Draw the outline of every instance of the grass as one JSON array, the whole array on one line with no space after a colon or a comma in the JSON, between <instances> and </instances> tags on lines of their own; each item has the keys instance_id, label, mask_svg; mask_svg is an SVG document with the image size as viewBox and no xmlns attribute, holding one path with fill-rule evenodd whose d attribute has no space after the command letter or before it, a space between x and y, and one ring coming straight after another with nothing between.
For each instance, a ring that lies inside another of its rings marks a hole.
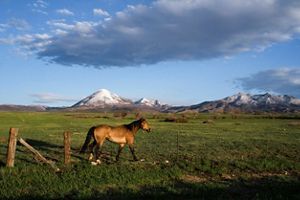
<instances>
[{"instance_id":1,"label":"grass","mask_svg":"<svg viewBox=\"0 0 300 200\"><path fill-rule=\"evenodd\" d=\"M219 115L213 114L185 115L185 123L164 122L168 114L155 115L145 114L153 130L150 134L139 131L136 140L136 152L138 157L146 160L142 162L134 162L127 147L121 154L120 162L116 163L114 159L117 149L117 145L106 142L103 150L106 156L101 166L92 166L86 161L87 155L77 155L79 150L85 138L87 130L94 125L104 123L114 125L128 123L134 120L134 114L128 115L124 118L116 118L112 113L70 113L48 112L35 113L21 112L0 112L0 137L7 137L10 126L19 128L19 135L41 152L45 156L56 161L57 165L62 169L62 173L55 173L47 166L38 163L24 147L18 144L15 167L11 169L5 168L6 141L1 139L0 150L0 199L92 199L96 198L107 199L156 199L277 199L300 199L300 141L299 116L241 115ZM72 131L72 166L63 166L63 131ZM212 123L202 123L208 120Z\"/></svg>"}]
</instances>

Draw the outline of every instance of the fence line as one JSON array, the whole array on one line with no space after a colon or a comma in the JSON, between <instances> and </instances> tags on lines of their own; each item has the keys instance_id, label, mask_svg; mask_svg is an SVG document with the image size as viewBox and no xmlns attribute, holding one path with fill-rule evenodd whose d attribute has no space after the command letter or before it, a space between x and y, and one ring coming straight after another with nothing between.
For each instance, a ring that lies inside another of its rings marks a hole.
<instances>
[{"instance_id":1,"label":"fence line","mask_svg":"<svg viewBox=\"0 0 300 200\"><path fill-rule=\"evenodd\" d=\"M9 132L9 136L7 148L6 161L6 166L9 167L14 167L15 156L16 152L17 141L18 141L29 150L31 151L38 160L44 163L48 164L57 172L61 171L60 170L55 164L56 163L52 161L47 159L37 150L20 137L18 137L18 128L10 128ZM66 131L65 133L64 131L64 164L68 165L69 164L71 163L71 137L72 133L70 131ZM1 137L1 142L4 142L5 137Z\"/></svg>"}]
</instances>

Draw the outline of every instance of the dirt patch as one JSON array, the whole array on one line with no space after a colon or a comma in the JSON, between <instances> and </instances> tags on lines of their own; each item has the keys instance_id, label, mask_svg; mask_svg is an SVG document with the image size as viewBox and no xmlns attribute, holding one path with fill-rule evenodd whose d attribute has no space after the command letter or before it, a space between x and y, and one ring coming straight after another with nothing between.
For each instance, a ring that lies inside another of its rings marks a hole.
<instances>
[{"instance_id":1,"label":"dirt patch","mask_svg":"<svg viewBox=\"0 0 300 200\"><path fill-rule=\"evenodd\" d=\"M201 123L206 124L214 124L214 120L208 119L206 120L205 120Z\"/></svg>"},{"instance_id":2,"label":"dirt patch","mask_svg":"<svg viewBox=\"0 0 300 200\"><path fill-rule=\"evenodd\" d=\"M296 126L300 127L300 121L291 121L293 122L289 122L288 125L291 126Z\"/></svg>"},{"instance_id":3,"label":"dirt patch","mask_svg":"<svg viewBox=\"0 0 300 200\"><path fill-rule=\"evenodd\" d=\"M208 181L208 178L203 176L203 177L191 175L184 175L181 179L182 181L192 183L203 183Z\"/></svg>"},{"instance_id":4,"label":"dirt patch","mask_svg":"<svg viewBox=\"0 0 300 200\"><path fill-rule=\"evenodd\" d=\"M185 175L180 178L183 182L190 183L198 183L217 182L221 182L225 181L226 182L230 182L235 181L241 178L239 175L231 174L221 174L218 176L212 176L205 174L197 176L195 175ZM299 177L300 175L299 173L295 172L289 172L285 171L281 173L254 173L248 174L243 176L243 178L247 180L249 179L253 180L266 179L273 177Z\"/></svg>"}]
</instances>

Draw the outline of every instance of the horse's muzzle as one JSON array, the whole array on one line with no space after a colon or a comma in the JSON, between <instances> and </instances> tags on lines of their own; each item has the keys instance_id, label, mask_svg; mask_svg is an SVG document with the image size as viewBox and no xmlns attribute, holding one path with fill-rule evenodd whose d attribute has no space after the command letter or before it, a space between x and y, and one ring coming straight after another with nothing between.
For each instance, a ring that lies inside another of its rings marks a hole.
<instances>
[{"instance_id":1,"label":"horse's muzzle","mask_svg":"<svg viewBox=\"0 0 300 200\"><path fill-rule=\"evenodd\" d=\"M151 130L151 128L147 129L146 128L146 132L148 132L148 134Z\"/></svg>"}]
</instances>

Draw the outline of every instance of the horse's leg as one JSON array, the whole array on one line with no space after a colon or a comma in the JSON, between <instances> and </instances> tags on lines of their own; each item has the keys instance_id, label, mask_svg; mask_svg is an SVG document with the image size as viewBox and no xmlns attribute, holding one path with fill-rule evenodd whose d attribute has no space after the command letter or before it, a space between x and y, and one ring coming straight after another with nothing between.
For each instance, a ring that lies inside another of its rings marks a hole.
<instances>
[{"instance_id":1,"label":"horse's leg","mask_svg":"<svg viewBox=\"0 0 300 200\"><path fill-rule=\"evenodd\" d=\"M102 140L98 143L96 145L95 149L94 150L95 160L99 165L101 162L99 158L101 154L102 150L102 148L103 144L105 140L103 137L103 140Z\"/></svg>"},{"instance_id":2,"label":"horse's leg","mask_svg":"<svg viewBox=\"0 0 300 200\"><path fill-rule=\"evenodd\" d=\"M129 144L129 147L133 157L134 161L138 161L138 159L135 154L134 144L133 146L133 144Z\"/></svg>"},{"instance_id":3,"label":"horse's leg","mask_svg":"<svg viewBox=\"0 0 300 200\"><path fill-rule=\"evenodd\" d=\"M99 144L96 144L96 147L94 149L94 160L97 160L99 155L98 154L99 148Z\"/></svg>"},{"instance_id":4,"label":"horse's leg","mask_svg":"<svg viewBox=\"0 0 300 200\"><path fill-rule=\"evenodd\" d=\"M119 144L119 147L118 152L116 157L116 161L119 161L119 157L121 152L123 149L125 145L126 144Z\"/></svg>"},{"instance_id":5,"label":"horse's leg","mask_svg":"<svg viewBox=\"0 0 300 200\"><path fill-rule=\"evenodd\" d=\"M89 146L89 149L90 155L88 160L92 160L93 158L94 156L95 158L95 154L93 154L95 145L97 144L96 140L94 140L93 143L92 142Z\"/></svg>"}]
</instances>

